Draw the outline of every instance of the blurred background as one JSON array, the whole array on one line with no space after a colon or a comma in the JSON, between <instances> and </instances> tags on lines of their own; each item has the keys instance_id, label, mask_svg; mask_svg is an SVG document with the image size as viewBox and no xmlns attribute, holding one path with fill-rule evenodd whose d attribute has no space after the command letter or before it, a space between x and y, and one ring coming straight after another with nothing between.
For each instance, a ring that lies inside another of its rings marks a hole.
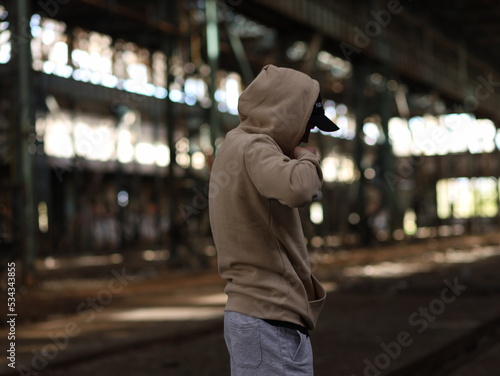
<instances>
[{"instance_id":1,"label":"blurred background","mask_svg":"<svg viewBox=\"0 0 500 376\"><path fill-rule=\"evenodd\" d=\"M40 258L152 250L155 256L180 264L199 263L214 256L207 216L207 183L214 151L227 132L238 124L237 108L238 96L266 63L305 71L320 82L327 115L342 129L330 135L313 135L310 143L319 149L325 180L323 200L303 210L306 235L313 247L346 247L427 238L498 232L500 224L499 208L500 102L498 1L446 3L450 6L435 6L432 2L328 1L144 1L48 0L1 2L0 13L0 190L0 239L3 257L14 254L29 271Z\"/></svg>"},{"instance_id":2,"label":"blurred background","mask_svg":"<svg viewBox=\"0 0 500 376\"><path fill-rule=\"evenodd\" d=\"M318 149L324 174L323 199L301 210L305 236L318 267L340 255L348 259L350 250L363 249L372 255L389 247L413 246L452 240L459 244L497 244L500 227L500 2L495 0L428 1L204 0L141 1L93 0L0 0L0 242L2 265L15 260L20 283L29 290L37 287L46 275L67 276L64 267L119 265L132 259L141 274L152 262L160 272L215 270L215 253L208 220L208 180L214 152L228 131L238 125L238 96L267 63L301 70L320 82L326 113L341 129L333 134L312 133L309 143ZM362 270L371 275L379 269ZM380 271L390 274L395 267Z\"/></svg>"}]
</instances>

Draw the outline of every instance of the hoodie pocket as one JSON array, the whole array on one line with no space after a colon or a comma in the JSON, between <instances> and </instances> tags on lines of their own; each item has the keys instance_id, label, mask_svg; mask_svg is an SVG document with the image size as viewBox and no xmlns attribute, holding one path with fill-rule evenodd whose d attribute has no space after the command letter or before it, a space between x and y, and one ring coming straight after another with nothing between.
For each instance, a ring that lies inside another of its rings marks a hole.
<instances>
[{"instance_id":1,"label":"hoodie pocket","mask_svg":"<svg viewBox=\"0 0 500 376\"><path fill-rule=\"evenodd\" d=\"M313 329L316 324L317 320L326 300L326 292L317 279L313 276L311 276L314 288L315 294L315 299L308 302L308 316L310 320L309 325L309 329Z\"/></svg>"}]
</instances>

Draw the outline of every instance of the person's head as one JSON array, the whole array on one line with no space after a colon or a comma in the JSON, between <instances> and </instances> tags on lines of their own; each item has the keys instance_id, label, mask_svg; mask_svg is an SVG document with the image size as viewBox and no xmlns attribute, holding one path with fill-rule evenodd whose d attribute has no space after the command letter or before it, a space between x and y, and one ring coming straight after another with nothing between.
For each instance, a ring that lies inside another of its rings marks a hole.
<instances>
[{"instance_id":1,"label":"person's head","mask_svg":"<svg viewBox=\"0 0 500 376\"><path fill-rule=\"evenodd\" d=\"M273 138L282 150L284 154L289 155L305 136L308 121L314 126L327 131L324 125L328 120L324 114L321 100L318 105L318 95L320 91L320 86L318 82L302 72L287 68L282 68L271 65L267 65L242 93L239 98L238 109L240 120L240 127L248 133L266 134Z\"/></svg>"},{"instance_id":2,"label":"person's head","mask_svg":"<svg viewBox=\"0 0 500 376\"><path fill-rule=\"evenodd\" d=\"M307 122L304 134L301 140L301 142L307 143L309 138L310 131L316 127L322 131L327 132L333 132L339 130L339 127L334 123L325 115L322 100L321 95L319 94L314 105L310 116Z\"/></svg>"}]
</instances>

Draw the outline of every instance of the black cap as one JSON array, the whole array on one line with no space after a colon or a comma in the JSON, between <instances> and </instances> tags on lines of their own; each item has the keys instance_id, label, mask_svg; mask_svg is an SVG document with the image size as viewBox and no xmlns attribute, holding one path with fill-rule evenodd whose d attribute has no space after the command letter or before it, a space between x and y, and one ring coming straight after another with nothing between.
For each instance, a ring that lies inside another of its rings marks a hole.
<instances>
[{"instance_id":1,"label":"black cap","mask_svg":"<svg viewBox=\"0 0 500 376\"><path fill-rule=\"evenodd\" d=\"M309 121L311 124L323 131L328 132L333 132L341 129L334 123L325 115L321 95L319 94L317 99L314 105Z\"/></svg>"}]
</instances>

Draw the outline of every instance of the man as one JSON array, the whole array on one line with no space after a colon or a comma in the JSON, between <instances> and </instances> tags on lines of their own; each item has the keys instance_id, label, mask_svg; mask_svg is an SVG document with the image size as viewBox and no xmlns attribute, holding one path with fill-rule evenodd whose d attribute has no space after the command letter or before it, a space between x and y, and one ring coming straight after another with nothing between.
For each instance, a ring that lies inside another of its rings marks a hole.
<instances>
[{"instance_id":1,"label":"man","mask_svg":"<svg viewBox=\"0 0 500 376\"><path fill-rule=\"evenodd\" d=\"M225 140L217 151L210 179L209 200L210 222L217 252L220 276L228 281L225 290L228 296L225 312L225 337L230 356L232 376L259 375L272 376L289 375L313 375L312 352L308 331L314 328L326 296L325 291L311 272L298 209L319 197L322 180L320 161L313 148L297 147L302 142L307 142L310 130L316 126L324 131L335 131L339 128L325 116L319 93L319 83L303 73L290 69L267 65L240 96L238 106L240 125L226 134Z\"/></svg>"}]
</instances>

